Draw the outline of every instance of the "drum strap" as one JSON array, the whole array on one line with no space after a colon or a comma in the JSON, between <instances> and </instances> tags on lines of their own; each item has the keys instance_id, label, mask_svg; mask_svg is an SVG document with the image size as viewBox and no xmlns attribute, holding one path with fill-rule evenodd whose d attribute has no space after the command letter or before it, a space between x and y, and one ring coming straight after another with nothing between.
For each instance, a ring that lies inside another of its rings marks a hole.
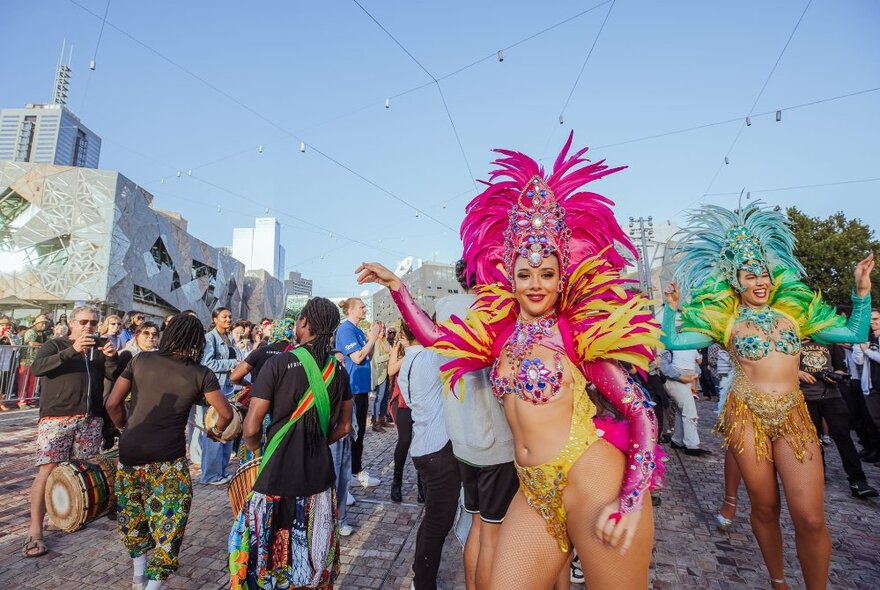
<instances>
[{"instance_id":1,"label":"drum strap","mask_svg":"<svg viewBox=\"0 0 880 590\"><path fill-rule=\"evenodd\" d=\"M329 427L330 404L327 386L332 380L336 371L336 363L334 357L330 357L323 371L321 371L311 354L302 347L298 347L291 351L300 361L305 371L309 384L309 388L300 400L295 410L288 421L272 438L266 448L261 460L258 475L274 453L276 449L293 426L306 412L314 406L317 410L319 426L326 439Z\"/></svg>"}]
</instances>

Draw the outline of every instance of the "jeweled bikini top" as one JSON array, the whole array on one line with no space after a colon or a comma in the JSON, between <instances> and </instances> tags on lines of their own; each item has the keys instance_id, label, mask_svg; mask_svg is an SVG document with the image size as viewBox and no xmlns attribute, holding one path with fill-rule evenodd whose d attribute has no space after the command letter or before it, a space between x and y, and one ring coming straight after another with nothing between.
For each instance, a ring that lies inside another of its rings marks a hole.
<instances>
[{"instance_id":1,"label":"jeweled bikini top","mask_svg":"<svg viewBox=\"0 0 880 590\"><path fill-rule=\"evenodd\" d=\"M494 395L500 399L511 392L524 400L536 404L546 403L558 393L562 379L561 352L554 353L554 368L547 367L540 357L533 357L531 353L534 346L540 343L542 339L553 336L553 328L556 323L555 312L534 320L528 321L518 318L515 328L506 345L510 373L506 376L499 376L499 357L492 366L491 376Z\"/></svg>"},{"instance_id":2,"label":"jeweled bikini top","mask_svg":"<svg viewBox=\"0 0 880 590\"><path fill-rule=\"evenodd\" d=\"M735 321L735 325L746 324L745 330L733 338L733 346L738 356L748 360L757 361L767 356L771 350L790 355L800 354L801 346L797 333L786 318L768 306L753 308L742 306L739 310L739 315Z\"/></svg>"}]
</instances>

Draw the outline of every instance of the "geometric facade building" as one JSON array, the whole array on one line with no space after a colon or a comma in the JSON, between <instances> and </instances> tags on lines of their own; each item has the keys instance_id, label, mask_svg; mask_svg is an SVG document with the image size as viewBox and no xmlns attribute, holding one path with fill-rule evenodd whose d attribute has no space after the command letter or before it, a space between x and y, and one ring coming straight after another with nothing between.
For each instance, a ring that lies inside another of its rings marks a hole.
<instances>
[{"instance_id":1,"label":"geometric facade building","mask_svg":"<svg viewBox=\"0 0 880 590\"><path fill-rule=\"evenodd\" d=\"M135 310L154 316L192 308L205 323L209 323L211 311L220 305L230 308L234 318L276 317L283 311L282 282L270 277L247 277L242 263L187 233L187 221L177 214L152 208L152 195L118 172L66 166L0 161L0 294L37 304L43 309L70 308L83 301L103 307L105 312Z\"/></svg>"},{"instance_id":2,"label":"geometric facade building","mask_svg":"<svg viewBox=\"0 0 880 590\"><path fill-rule=\"evenodd\" d=\"M294 295L300 295L310 297L312 296L313 282L312 280L304 278L301 273L292 271L288 273L288 277L284 282L285 291L288 297Z\"/></svg>"}]
</instances>

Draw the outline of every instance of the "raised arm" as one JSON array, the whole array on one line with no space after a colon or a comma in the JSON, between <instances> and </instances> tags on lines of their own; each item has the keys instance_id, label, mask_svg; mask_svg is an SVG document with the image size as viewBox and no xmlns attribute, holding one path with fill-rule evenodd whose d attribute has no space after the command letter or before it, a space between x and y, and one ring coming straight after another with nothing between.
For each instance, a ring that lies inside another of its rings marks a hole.
<instances>
[{"instance_id":1,"label":"raised arm","mask_svg":"<svg viewBox=\"0 0 880 590\"><path fill-rule=\"evenodd\" d=\"M657 421L650 403L629 375L615 361L601 360L582 364L584 374L615 407L619 411L623 414L629 425L629 447L627 451L627 464L619 499L619 513L626 514L641 509L645 495L649 494L648 488L651 481L656 462L655 449L658 431Z\"/></svg>"},{"instance_id":2,"label":"raised arm","mask_svg":"<svg viewBox=\"0 0 880 590\"><path fill-rule=\"evenodd\" d=\"M405 321L412 331L419 343L426 347L433 346L442 336L442 332L434 323L418 306L406 287L390 270L378 263L364 263L355 271L358 275L358 284L373 282L386 287L390 290L393 299Z\"/></svg>"},{"instance_id":3,"label":"raised arm","mask_svg":"<svg viewBox=\"0 0 880 590\"><path fill-rule=\"evenodd\" d=\"M825 344L859 343L867 341L870 324L871 312L871 298L870 293L861 298L854 292L852 297L852 310L845 326L824 329L811 335L811 338L820 343Z\"/></svg>"}]
</instances>

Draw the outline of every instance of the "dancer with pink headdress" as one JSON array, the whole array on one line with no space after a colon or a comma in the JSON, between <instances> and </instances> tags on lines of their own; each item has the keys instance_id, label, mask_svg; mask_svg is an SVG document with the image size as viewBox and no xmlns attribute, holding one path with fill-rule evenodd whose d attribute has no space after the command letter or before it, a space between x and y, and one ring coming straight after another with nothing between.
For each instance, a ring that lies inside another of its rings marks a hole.
<instances>
[{"instance_id":1,"label":"dancer with pink headdress","mask_svg":"<svg viewBox=\"0 0 880 590\"><path fill-rule=\"evenodd\" d=\"M588 183L621 170L585 159L586 147L570 155L571 135L548 176L530 156L503 149L484 191L468 205L461 232L468 272L477 275L477 299L466 316L436 325L419 310L408 290L393 273L378 263L364 263L358 270L360 283L376 282L389 288L406 321L421 342L451 358L442 368L448 385L452 386L467 372L489 369L495 395L502 403L514 437L515 463L521 485L501 527L492 573L491 588L521 587L525 579L531 587L550 588L574 545L582 561L588 588L646 589L654 533L649 489L659 484L662 466L656 451L657 425L651 403L617 361L626 361L646 370L660 332L644 297L626 291L619 273L627 262L615 249L616 243L636 253L611 212L609 199L581 189Z\"/></svg>"}]
</instances>

